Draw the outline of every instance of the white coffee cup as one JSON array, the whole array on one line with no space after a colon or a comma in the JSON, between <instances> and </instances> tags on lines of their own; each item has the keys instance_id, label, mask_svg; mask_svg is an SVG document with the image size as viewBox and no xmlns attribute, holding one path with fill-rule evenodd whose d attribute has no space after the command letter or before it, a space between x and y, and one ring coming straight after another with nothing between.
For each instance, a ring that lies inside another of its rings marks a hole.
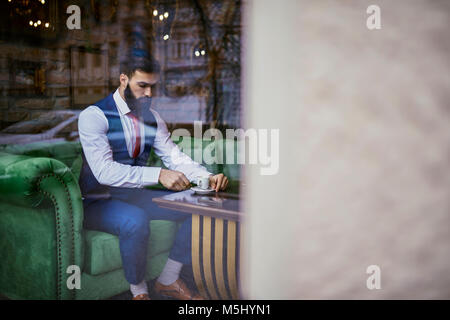
<instances>
[{"instance_id":1,"label":"white coffee cup","mask_svg":"<svg viewBox=\"0 0 450 320\"><path fill-rule=\"evenodd\" d=\"M195 182L199 188L206 190L209 189L209 176L200 176L195 178Z\"/></svg>"}]
</instances>

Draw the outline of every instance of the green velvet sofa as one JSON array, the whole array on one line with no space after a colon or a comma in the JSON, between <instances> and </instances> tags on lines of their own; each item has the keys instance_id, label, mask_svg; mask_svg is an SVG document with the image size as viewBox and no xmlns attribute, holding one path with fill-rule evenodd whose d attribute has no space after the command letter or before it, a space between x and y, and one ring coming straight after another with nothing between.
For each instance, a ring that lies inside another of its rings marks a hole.
<instances>
[{"instance_id":1,"label":"green velvet sofa","mask_svg":"<svg viewBox=\"0 0 450 320\"><path fill-rule=\"evenodd\" d=\"M118 238L113 235L101 232L83 229L83 206L78 181L82 163L80 142L58 142L56 143L36 143L25 145L14 145L0 146L0 295L13 299L104 299L126 291L130 288L124 277L120 256ZM151 280L159 275L166 261L177 230L176 223L168 221L151 221L146 279ZM203 164L213 173L224 172L230 179L230 192L239 192L239 164ZM172 139L189 155L204 151L212 142L207 140L201 141L186 137L180 138L176 137ZM67 281L74 273L72 265L79 266L81 273L81 289L68 289ZM217 156L224 156L229 147L233 148L237 160L236 142L227 140L218 140L213 142L220 146ZM152 152L148 165L163 166L160 159ZM158 185L151 187L157 195L163 187Z\"/></svg>"}]
</instances>

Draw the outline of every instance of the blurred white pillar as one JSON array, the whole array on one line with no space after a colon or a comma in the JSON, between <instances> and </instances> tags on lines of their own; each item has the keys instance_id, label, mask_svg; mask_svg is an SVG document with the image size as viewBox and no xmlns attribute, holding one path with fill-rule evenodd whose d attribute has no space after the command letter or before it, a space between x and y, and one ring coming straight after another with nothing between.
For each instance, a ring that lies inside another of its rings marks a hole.
<instances>
[{"instance_id":1,"label":"blurred white pillar","mask_svg":"<svg viewBox=\"0 0 450 320\"><path fill-rule=\"evenodd\" d=\"M295 232L295 202L301 198L292 187L295 183L291 177L295 170L295 159L286 159L289 152L298 149L297 143L290 138L289 132L295 128L299 102L296 87L298 76L294 68L298 65L299 42L295 25L300 8L299 1L258 1L250 1L245 8L243 56L244 74L244 110L247 128L257 129L280 130L280 168L278 174L263 176L260 173L261 166L246 166L246 173L249 188L247 196L246 217L243 228L242 273L242 289L245 297L261 299L272 298L289 298L294 294L290 274L298 266L290 266L291 258L289 253L296 248L292 236Z\"/></svg>"},{"instance_id":2,"label":"blurred white pillar","mask_svg":"<svg viewBox=\"0 0 450 320\"><path fill-rule=\"evenodd\" d=\"M242 290L245 298L256 299L450 298L450 203L449 198L450 182L449 157L450 43L447 32L450 26L450 9L446 1L346 1L254 0L247 3L244 18L243 68L245 128L280 129L280 169L277 175L264 176L259 173L262 166L246 165L246 216L242 230ZM373 3L381 7L381 30L370 30L366 28L367 7ZM379 265L381 272L381 289L369 290L366 285L369 275L365 272L370 265Z\"/></svg>"}]
</instances>

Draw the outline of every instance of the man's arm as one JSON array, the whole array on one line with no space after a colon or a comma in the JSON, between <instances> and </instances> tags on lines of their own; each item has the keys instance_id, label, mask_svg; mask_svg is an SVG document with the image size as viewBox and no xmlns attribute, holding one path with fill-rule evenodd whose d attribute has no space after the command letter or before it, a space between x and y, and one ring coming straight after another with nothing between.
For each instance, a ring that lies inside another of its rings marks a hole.
<instances>
[{"instance_id":1,"label":"man's arm","mask_svg":"<svg viewBox=\"0 0 450 320\"><path fill-rule=\"evenodd\" d=\"M154 149L156 153L170 170L161 169L160 181L163 185L172 190L183 190L190 186L190 183L186 184L186 182L192 181L198 176L210 176L210 184L216 191L223 190L228 186L228 178L222 174L214 175L208 172L206 168L194 161L188 156L182 152L178 146L170 139L170 134L164 121L157 112L151 109L156 119L158 127L157 130L154 143ZM173 181L176 179L174 184L176 188L170 188L167 183Z\"/></svg>"},{"instance_id":2,"label":"man's arm","mask_svg":"<svg viewBox=\"0 0 450 320\"><path fill-rule=\"evenodd\" d=\"M107 136L108 126L108 122L103 112L97 106L91 106L80 113L78 124L80 140L86 159L94 175L100 184L117 187L142 188L148 185L153 185L158 183L161 168L152 167L132 166L119 163L113 160L113 154Z\"/></svg>"},{"instance_id":3,"label":"man's arm","mask_svg":"<svg viewBox=\"0 0 450 320\"><path fill-rule=\"evenodd\" d=\"M171 170L182 172L186 176L189 181L193 181L198 176L207 176L212 174L208 172L206 168L194 161L188 156L180 150L180 148L170 139L170 134L164 121L156 111L151 110L155 117L158 125L154 143L154 148L155 152L161 159L166 166Z\"/></svg>"}]
</instances>

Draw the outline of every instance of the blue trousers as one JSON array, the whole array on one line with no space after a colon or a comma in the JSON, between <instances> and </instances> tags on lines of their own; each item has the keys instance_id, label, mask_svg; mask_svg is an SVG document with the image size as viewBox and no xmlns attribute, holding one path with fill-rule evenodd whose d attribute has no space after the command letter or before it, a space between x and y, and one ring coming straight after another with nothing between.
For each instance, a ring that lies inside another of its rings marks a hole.
<instances>
[{"instance_id":1,"label":"blue trousers","mask_svg":"<svg viewBox=\"0 0 450 320\"><path fill-rule=\"evenodd\" d=\"M121 256L125 277L130 284L138 284L145 278L147 251L150 233L149 220L169 220L182 223L176 235L174 244L168 257L183 264L191 264L191 241L192 219L191 215L178 212L158 207L152 200L153 197L159 197L172 192L155 190L122 188L110 188L112 198L93 201L85 199L84 206L84 228L113 234L118 236Z\"/></svg>"}]
</instances>

